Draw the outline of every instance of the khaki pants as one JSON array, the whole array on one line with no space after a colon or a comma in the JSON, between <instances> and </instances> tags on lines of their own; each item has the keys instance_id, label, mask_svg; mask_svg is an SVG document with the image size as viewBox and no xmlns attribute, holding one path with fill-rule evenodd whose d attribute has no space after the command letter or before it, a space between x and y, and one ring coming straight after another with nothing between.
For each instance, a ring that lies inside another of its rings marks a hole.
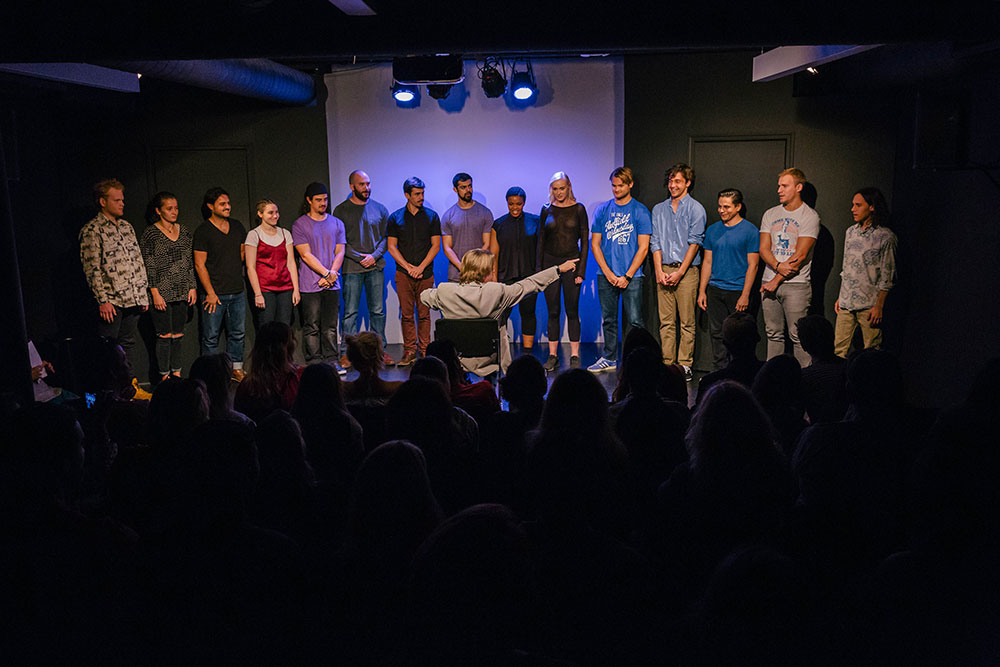
<instances>
[{"instance_id":1,"label":"khaki pants","mask_svg":"<svg viewBox=\"0 0 1000 667\"><path fill-rule=\"evenodd\" d=\"M689 367L693 365L695 341L696 311L696 302L699 286L700 266L690 266L677 286L669 287L656 283L659 319L660 323L659 328L663 361L668 364L678 363ZM677 269L679 265L662 265L662 271L669 273ZM677 339L677 324L678 318L680 325L679 343Z\"/></svg>"},{"instance_id":2,"label":"khaki pants","mask_svg":"<svg viewBox=\"0 0 1000 667\"><path fill-rule=\"evenodd\" d=\"M841 310L837 315L835 327L835 354L846 359L856 329L860 325L865 349L872 348L879 348L881 344L882 332L881 327L873 327L868 320L870 309L853 311Z\"/></svg>"}]
</instances>

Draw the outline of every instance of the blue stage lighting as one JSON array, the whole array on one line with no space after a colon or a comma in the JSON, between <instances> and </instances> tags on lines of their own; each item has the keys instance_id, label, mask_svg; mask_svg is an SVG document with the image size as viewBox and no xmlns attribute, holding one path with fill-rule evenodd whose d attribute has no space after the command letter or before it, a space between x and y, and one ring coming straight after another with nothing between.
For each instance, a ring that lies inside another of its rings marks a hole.
<instances>
[{"instance_id":1,"label":"blue stage lighting","mask_svg":"<svg viewBox=\"0 0 1000 667\"><path fill-rule=\"evenodd\" d=\"M537 95L537 89L532 72L527 71L515 73L512 78L511 87L514 98L520 101L525 102L529 101Z\"/></svg>"},{"instance_id":2,"label":"blue stage lighting","mask_svg":"<svg viewBox=\"0 0 1000 667\"><path fill-rule=\"evenodd\" d=\"M415 86L405 86L395 82L392 88L392 94L397 103L406 104L412 103L418 98L418 92Z\"/></svg>"}]
</instances>

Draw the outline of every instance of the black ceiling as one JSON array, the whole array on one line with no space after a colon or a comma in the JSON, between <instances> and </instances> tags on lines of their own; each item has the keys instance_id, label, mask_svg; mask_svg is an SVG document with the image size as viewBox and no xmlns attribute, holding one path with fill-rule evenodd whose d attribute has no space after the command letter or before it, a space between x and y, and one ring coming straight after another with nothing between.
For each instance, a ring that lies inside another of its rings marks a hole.
<instances>
[{"instance_id":1,"label":"black ceiling","mask_svg":"<svg viewBox=\"0 0 1000 667\"><path fill-rule=\"evenodd\" d=\"M377 16L349 17L325 0L26 0L4 0L0 25L0 62L148 60L202 58L267 57L317 65L348 60L376 60L398 55L435 53L490 54L648 53L801 44L835 44L952 41L972 42L996 39L1000 6L998 0L945 2L918 0L904 10L890 2L847 0L836 2L727 2L690 0L649 3L606 2L601 4L516 0L503 0L493 3L385 0L367 0Z\"/></svg>"}]
</instances>

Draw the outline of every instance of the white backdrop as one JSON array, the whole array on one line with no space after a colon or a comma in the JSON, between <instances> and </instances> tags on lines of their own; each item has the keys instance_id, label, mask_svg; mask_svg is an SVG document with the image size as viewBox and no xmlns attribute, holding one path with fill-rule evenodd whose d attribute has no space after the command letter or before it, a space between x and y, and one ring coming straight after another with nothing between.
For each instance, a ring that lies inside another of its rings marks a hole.
<instances>
[{"instance_id":1,"label":"white backdrop","mask_svg":"<svg viewBox=\"0 0 1000 667\"><path fill-rule=\"evenodd\" d=\"M618 59L573 59L532 61L540 92L535 106L515 109L506 98L488 99L482 92L475 62L465 62L465 82L454 88L448 98L440 102L429 97L423 87L418 108L398 108L390 93L392 79L390 64L345 69L326 75L328 140L331 200L334 206L348 196L347 175L356 168L368 172L372 182L372 197L393 211L405 204L401 187L406 177L417 176L426 183L425 204L441 214L457 201L450 180L460 170L472 174L476 200L488 206L497 218L507 213L504 192L515 184L527 191L526 210L537 213L547 199L548 182L554 171L568 172L577 198L591 215L598 204L610 198L609 173L623 161L623 66ZM595 285L596 264L590 259L581 300L582 341L601 341L600 314ZM394 280L395 262L387 255L386 335L390 344L402 342ZM437 281L446 280L447 262L442 251L434 262ZM543 297L538 299L539 333L544 337L545 308Z\"/></svg>"}]
</instances>

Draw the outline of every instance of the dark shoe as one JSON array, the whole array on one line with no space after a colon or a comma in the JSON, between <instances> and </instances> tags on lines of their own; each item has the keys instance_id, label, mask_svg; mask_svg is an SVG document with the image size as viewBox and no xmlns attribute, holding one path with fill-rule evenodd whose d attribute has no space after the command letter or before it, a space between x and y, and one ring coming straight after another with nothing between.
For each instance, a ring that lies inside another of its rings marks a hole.
<instances>
[{"instance_id":1,"label":"dark shoe","mask_svg":"<svg viewBox=\"0 0 1000 667\"><path fill-rule=\"evenodd\" d=\"M692 368L689 366L683 365L682 368L684 372L685 381L689 383L692 381L693 377Z\"/></svg>"},{"instance_id":2,"label":"dark shoe","mask_svg":"<svg viewBox=\"0 0 1000 667\"><path fill-rule=\"evenodd\" d=\"M558 368L559 364L557 356L553 355L549 355L547 361L543 365L543 369L547 372L553 372Z\"/></svg>"},{"instance_id":3,"label":"dark shoe","mask_svg":"<svg viewBox=\"0 0 1000 667\"><path fill-rule=\"evenodd\" d=\"M412 365L416 360L417 356L415 351L407 351L402 358L396 365L402 367Z\"/></svg>"},{"instance_id":4,"label":"dark shoe","mask_svg":"<svg viewBox=\"0 0 1000 667\"><path fill-rule=\"evenodd\" d=\"M579 356L574 355L570 357L570 368L575 369L580 368L581 364Z\"/></svg>"},{"instance_id":5,"label":"dark shoe","mask_svg":"<svg viewBox=\"0 0 1000 667\"><path fill-rule=\"evenodd\" d=\"M383 353L383 362L385 367L392 367L396 365L396 361L387 353Z\"/></svg>"},{"instance_id":6,"label":"dark shoe","mask_svg":"<svg viewBox=\"0 0 1000 667\"><path fill-rule=\"evenodd\" d=\"M345 354L339 358L339 366L343 368L343 369L347 369L351 368L351 363L347 356Z\"/></svg>"}]
</instances>

